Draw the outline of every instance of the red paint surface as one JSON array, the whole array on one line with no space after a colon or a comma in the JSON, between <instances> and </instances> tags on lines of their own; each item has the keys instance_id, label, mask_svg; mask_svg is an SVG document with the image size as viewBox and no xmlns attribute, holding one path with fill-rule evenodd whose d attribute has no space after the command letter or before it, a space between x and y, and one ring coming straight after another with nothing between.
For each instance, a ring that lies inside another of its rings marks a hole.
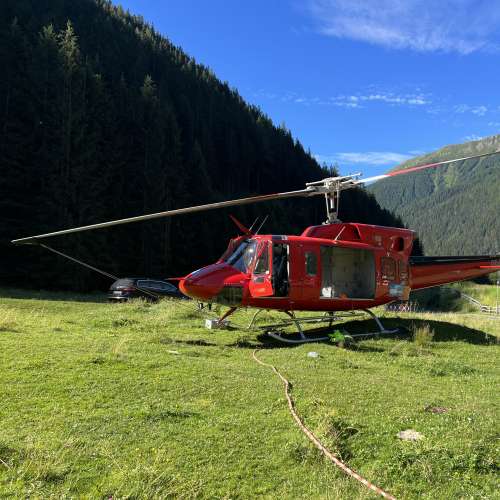
<instances>
[{"instance_id":1,"label":"red paint surface","mask_svg":"<svg viewBox=\"0 0 500 500\"><path fill-rule=\"evenodd\" d=\"M421 266L415 267L411 269L411 289L420 289L474 278L492 273L499 266L488 266L489 260L484 262L462 263L437 265Z\"/></svg>"},{"instance_id":2,"label":"red paint surface","mask_svg":"<svg viewBox=\"0 0 500 500\"><path fill-rule=\"evenodd\" d=\"M411 230L353 223L334 224L308 227L300 236L283 236L261 235L252 237L259 242L282 243L288 245L289 279L289 292L287 297L259 296L269 284L271 276L253 275L255 261L250 265L248 274L241 272L221 260L192 273L180 281L180 291L193 298L202 301L217 301L231 288L236 288L242 292L232 305L281 310L338 311L370 308L406 297L411 289L420 289L473 278L494 272L499 268L500 261L494 258L481 261L410 266L409 261L415 233ZM375 296L369 299L335 298L321 298L321 246L333 246L343 248L364 249L373 252L375 264ZM319 269L316 276L307 275L305 265L305 251L316 254ZM385 277L382 260L394 260L396 271L392 277ZM229 249L240 243L244 237L239 237L229 243ZM401 290L402 296L398 297L389 292L395 289Z\"/></svg>"},{"instance_id":3,"label":"red paint surface","mask_svg":"<svg viewBox=\"0 0 500 500\"><path fill-rule=\"evenodd\" d=\"M220 293L225 284L234 283L235 281L240 282L248 277L225 263L217 263L205 267L190 274L179 282L179 289L186 295L201 301L209 301Z\"/></svg>"}]
</instances>

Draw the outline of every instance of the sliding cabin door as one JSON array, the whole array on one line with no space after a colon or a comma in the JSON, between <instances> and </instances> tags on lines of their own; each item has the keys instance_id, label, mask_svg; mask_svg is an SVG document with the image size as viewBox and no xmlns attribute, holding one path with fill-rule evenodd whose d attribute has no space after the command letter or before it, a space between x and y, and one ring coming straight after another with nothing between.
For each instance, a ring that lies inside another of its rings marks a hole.
<instances>
[{"instance_id":1,"label":"sliding cabin door","mask_svg":"<svg viewBox=\"0 0 500 500\"><path fill-rule=\"evenodd\" d=\"M347 248L321 245L321 267L322 271L321 280L321 289L320 298L353 299L373 299L375 296L376 280L375 269L375 263L373 251L355 248Z\"/></svg>"}]
</instances>

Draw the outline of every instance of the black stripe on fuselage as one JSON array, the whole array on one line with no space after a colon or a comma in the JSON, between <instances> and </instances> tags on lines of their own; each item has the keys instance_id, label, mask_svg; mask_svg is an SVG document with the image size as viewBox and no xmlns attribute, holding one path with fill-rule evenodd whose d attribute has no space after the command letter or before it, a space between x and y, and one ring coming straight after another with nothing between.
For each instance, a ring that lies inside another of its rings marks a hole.
<instances>
[{"instance_id":1,"label":"black stripe on fuselage","mask_svg":"<svg viewBox=\"0 0 500 500\"><path fill-rule=\"evenodd\" d=\"M445 264L466 263L471 263L485 261L492 261L496 260L500 258L500 256L411 256L408 263L412 266L429 265L441 265Z\"/></svg>"}]
</instances>

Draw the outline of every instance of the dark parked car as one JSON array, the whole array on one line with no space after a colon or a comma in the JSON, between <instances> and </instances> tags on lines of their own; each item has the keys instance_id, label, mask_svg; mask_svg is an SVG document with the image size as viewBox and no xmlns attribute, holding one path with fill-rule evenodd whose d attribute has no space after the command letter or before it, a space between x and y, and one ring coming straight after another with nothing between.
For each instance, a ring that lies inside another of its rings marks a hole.
<instances>
[{"instance_id":1,"label":"dark parked car","mask_svg":"<svg viewBox=\"0 0 500 500\"><path fill-rule=\"evenodd\" d=\"M108 300L112 302L119 301L125 301L131 298L142 297L152 301L157 300L162 297L169 297L183 299L188 298L180 292L176 286L163 280L159 280L146 278L124 278L116 281L111 285L108 294Z\"/></svg>"}]
</instances>

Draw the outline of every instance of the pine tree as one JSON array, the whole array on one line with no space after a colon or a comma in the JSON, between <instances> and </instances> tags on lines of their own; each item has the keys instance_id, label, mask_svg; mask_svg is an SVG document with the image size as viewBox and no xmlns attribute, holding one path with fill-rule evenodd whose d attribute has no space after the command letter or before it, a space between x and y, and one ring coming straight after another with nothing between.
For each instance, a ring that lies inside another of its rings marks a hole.
<instances>
[{"instance_id":1,"label":"pine tree","mask_svg":"<svg viewBox=\"0 0 500 500\"><path fill-rule=\"evenodd\" d=\"M87 0L80 2L41 2L33 0L5 0L0 3L0 66L3 71L0 85L0 233L0 277L6 282L39 286L92 288L106 283L60 258L32 249L15 249L7 243L9 239L68 227L241 196L294 189L328 175L283 125L277 128L259 108L247 104L234 89L161 36L138 16L131 15L106 0ZM127 226L66 237L50 243L68 252L110 270L117 275L151 274L155 276L180 275L218 258L234 228L225 211ZM298 232L325 219L321 199L241 207L233 212L248 224L258 215L273 214L265 228L282 232ZM389 225L393 219L361 190L346 206L349 219L383 220Z\"/></svg>"}]
</instances>

